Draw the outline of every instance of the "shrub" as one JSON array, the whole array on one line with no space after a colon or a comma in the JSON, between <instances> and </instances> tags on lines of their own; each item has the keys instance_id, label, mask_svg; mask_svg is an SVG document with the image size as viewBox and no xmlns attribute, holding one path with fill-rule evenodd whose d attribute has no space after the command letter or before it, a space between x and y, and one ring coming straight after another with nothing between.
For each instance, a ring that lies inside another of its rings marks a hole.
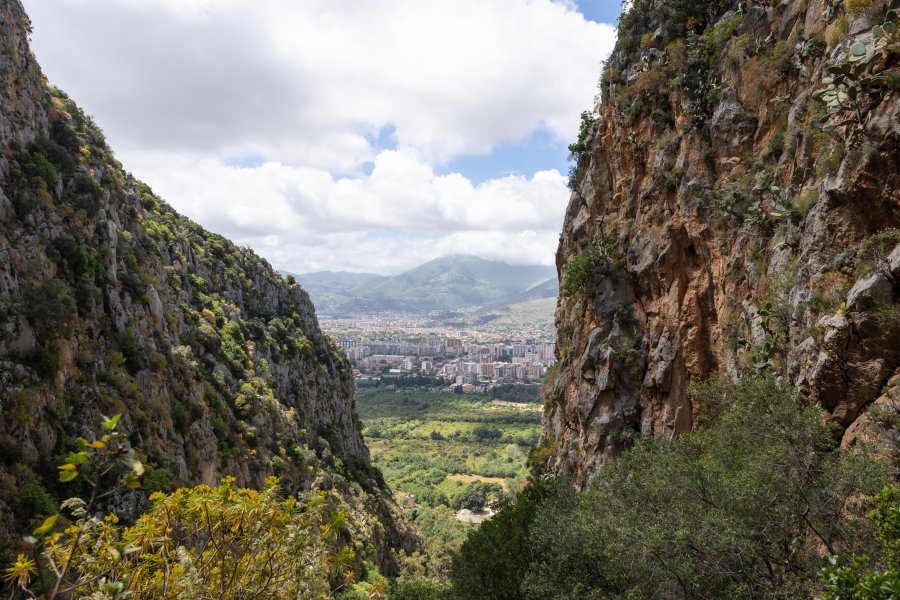
<instances>
[{"instance_id":1,"label":"shrub","mask_svg":"<svg viewBox=\"0 0 900 600\"><path fill-rule=\"evenodd\" d=\"M454 590L463 598L693 598L700 596L712 598L765 598L808 597L822 560L816 546L829 550L847 548L847 555L870 548L857 521L848 515L853 499L883 487L893 470L888 461L836 449L832 431L820 417L819 409L798 403L796 391L768 376L738 382L711 382L692 391L701 416L698 430L673 438L639 438L635 446L617 458L607 460L585 492L578 494L567 484L555 489L545 479L531 484L517 505L507 505L469 537L454 564Z\"/></svg>"},{"instance_id":2,"label":"shrub","mask_svg":"<svg viewBox=\"0 0 900 600\"><path fill-rule=\"evenodd\" d=\"M44 337L53 338L65 335L68 331L77 314L76 304L65 283L58 279L46 279L27 288L24 295L26 314L38 333Z\"/></svg>"},{"instance_id":3,"label":"shrub","mask_svg":"<svg viewBox=\"0 0 900 600\"><path fill-rule=\"evenodd\" d=\"M27 357L26 364L32 368L38 375L42 381L51 382L55 380L59 369L59 360L56 352L50 348L40 344L35 347L33 352Z\"/></svg>"},{"instance_id":4,"label":"shrub","mask_svg":"<svg viewBox=\"0 0 900 600\"><path fill-rule=\"evenodd\" d=\"M810 186L806 188L797 198L794 203L794 207L799 215L804 218L808 215L813 206L818 202L819 196L818 188Z\"/></svg>"},{"instance_id":5,"label":"shrub","mask_svg":"<svg viewBox=\"0 0 900 600\"><path fill-rule=\"evenodd\" d=\"M819 572L825 588L820 600L893 600L900 592L900 485L895 484L886 487L878 494L871 499L872 507L867 516L875 528L876 551L865 554L854 555L848 560L842 556L835 556L831 558L829 566Z\"/></svg>"},{"instance_id":6,"label":"shrub","mask_svg":"<svg viewBox=\"0 0 900 600\"><path fill-rule=\"evenodd\" d=\"M560 291L563 296L571 296L577 294L588 294L592 293L603 277L612 275L625 266L620 258L612 256L615 249L615 241L613 237L607 237L588 247L585 251L570 258L565 265Z\"/></svg>"},{"instance_id":7,"label":"shrub","mask_svg":"<svg viewBox=\"0 0 900 600\"><path fill-rule=\"evenodd\" d=\"M58 506L55 499L40 483L30 482L21 486L16 494L13 513L18 523L30 523L35 517L46 518L58 512Z\"/></svg>"},{"instance_id":8,"label":"shrub","mask_svg":"<svg viewBox=\"0 0 900 600\"><path fill-rule=\"evenodd\" d=\"M552 493L552 482L534 481L520 494L515 503L508 502L502 506L499 512L468 536L452 563L452 585L454 598L477 598L485 600L517 600L521 598L520 585L530 563L529 542L529 533L537 509Z\"/></svg>"},{"instance_id":9,"label":"shrub","mask_svg":"<svg viewBox=\"0 0 900 600\"><path fill-rule=\"evenodd\" d=\"M73 199L76 205L84 210L90 215L95 215L99 209L103 194L102 189L97 181L91 176L84 174L77 174L75 180L73 194Z\"/></svg>"},{"instance_id":10,"label":"shrub","mask_svg":"<svg viewBox=\"0 0 900 600\"><path fill-rule=\"evenodd\" d=\"M873 20L880 17L884 12L885 2L882 0L844 0L844 5L847 13L853 16L862 16L868 19Z\"/></svg>"},{"instance_id":11,"label":"shrub","mask_svg":"<svg viewBox=\"0 0 900 600\"><path fill-rule=\"evenodd\" d=\"M830 25L828 27L825 34L827 47L829 51L836 47L845 37L848 33L850 24L846 16L841 15Z\"/></svg>"},{"instance_id":12,"label":"shrub","mask_svg":"<svg viewBox=\"0 0 900 600\"><path fill-rule=\"evenodd\" d=\"M568 149L570 153L570 158L579 159L582 154L587 150L586 141L594 121L592 114L588 111L582 111L578 135L576 142L569 145Z\"/></svg>"},{"instance_id":13,"label":"shrub","mask_svg":"<svg viewBox=\"0 0 900 600\"><path fill-rule=\"evenodd\" d=\"M502 436L502 432L500 429L491 427L484 425L474 427L472 433L476 440L481 442L491 440L499 440Z\"/></svg>"},{"instance_id":14,"label":"shrub","mask_svg":"<svg viewBox=\"0 0 900 600\"><path fill-rule=\"evenodd\" d=\"M28 155L23 164L23 170L26 175L31 178L38 178L43 180L48 190L54 190L57 180L57 171L44 154L40 152L35 152Z\"/></svg>"},{"instance_id":15,"label":"shrub","mask_svg":"<svg viewBox=\"0 0 900 600\"><path fill-rule=\"evenodd\" d=\"M858 250L855 264L857 273L860 277L864 277L874 270L883 270L889 273L889 265L886 260L890 254L900 243L900 230L894 229L889 229L873 235L864 241Z\"/></svg>"}]
</instances>

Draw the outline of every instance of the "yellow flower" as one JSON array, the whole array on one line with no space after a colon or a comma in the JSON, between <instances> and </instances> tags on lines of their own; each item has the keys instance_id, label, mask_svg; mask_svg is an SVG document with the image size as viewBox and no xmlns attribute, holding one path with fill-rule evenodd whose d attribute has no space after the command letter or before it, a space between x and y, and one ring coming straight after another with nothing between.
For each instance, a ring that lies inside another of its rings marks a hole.
<instances>
[{"instance_id":1,"label":"yellow flower","mask_svg":"<svg viewBox=\"0 0 900 600\"><path fill-rule=\"evenodd\" d=\"M14 563L4 571L3 580L9 584L14 584L25 590L30 580L31 576L37 572L36 564L33 560L20 553Z\"/></svg>"}]
</instances>

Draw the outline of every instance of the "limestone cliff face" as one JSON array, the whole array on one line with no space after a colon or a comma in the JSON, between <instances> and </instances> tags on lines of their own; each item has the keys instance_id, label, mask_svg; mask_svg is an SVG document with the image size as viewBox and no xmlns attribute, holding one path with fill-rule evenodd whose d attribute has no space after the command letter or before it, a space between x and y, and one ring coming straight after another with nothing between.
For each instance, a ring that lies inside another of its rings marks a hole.
<instances>
[{"instance_id":1,"label":"limestone cliff face","mask_svg":"<svg viewBox=\"0 0 900 600\"><path fill-rule=\"evenodd\" d=\"M560 367L545 414L544 435L557 443L550 467L583 481L607 458L627 446L635 435L672 435L692 429L698 409L687 392L690 385L714 376L738 377L756 370L770 370L789 378L809 400L823 407L844 432L880 394L900 365L900 235L891 230L900 224L900 115L896 37L874 42L872 29L886 18L880 3L856 14L844 14L842 4L816 0L762 3L697 2L646 0L623 18L619 42L602 80L603 96L579 158L557 257L560 280L569 291L560 297L556 318ZM810 124L825 115L823 103L815 99L828 67L852 64L857 41L870 52L865 77L876 77L873 87L860 91L854 110L838 112L828 124L851 117L860 121L827 133Z\"/></svg>"},{"instance_id":2,"label":"limestone cliff face","mask_svg":"<svg viewBox=\"0 0 900 600\"><path fill-rule=\"evenodd\" d=\"M72 439L95 428L101 414L123 413L123 427L148 460L150 486L216 482L222 475L235 475L241 485L258 486L271 474L280 475L288 489L334 486L338 476L381 517L381 537L398 547L413 543L403 528L391 521L395 508L379 474L371 469L354 408L352 371L342 352L321 330L307 293L291 280L284 280L265 260L182 217L121 168L94 123L63 93L48 87L28 47L29 22L18 0L0 0L0 36L5 51L0 55L0 456L0 510L15 502L22 485L38 482L52 489L57 456L68 449Z\"/></svg>"}]
</instances>

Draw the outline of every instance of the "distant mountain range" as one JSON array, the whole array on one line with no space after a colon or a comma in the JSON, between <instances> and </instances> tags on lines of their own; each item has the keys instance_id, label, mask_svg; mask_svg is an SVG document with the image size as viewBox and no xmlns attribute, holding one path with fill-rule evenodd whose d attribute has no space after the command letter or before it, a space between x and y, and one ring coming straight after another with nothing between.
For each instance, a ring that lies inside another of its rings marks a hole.
<instances>
[{"instance_id":1,"label":"distant mountain range","mask_svg":"<svg viewBox=\"0 0 900 600\"><path fill-rule=\"evenodd\" d=\"M500 306L541 298L555 297L558 292L555 268L550 266L519 266L497 261L490 261L471 255L452 255L435 259L399 275L387 277L366 273L331 272L327 271L293 275L311 296L319 313L323 314L396 312L425 313L435 310L453 310L492 306Z\"/></svg>"}]
</instances>

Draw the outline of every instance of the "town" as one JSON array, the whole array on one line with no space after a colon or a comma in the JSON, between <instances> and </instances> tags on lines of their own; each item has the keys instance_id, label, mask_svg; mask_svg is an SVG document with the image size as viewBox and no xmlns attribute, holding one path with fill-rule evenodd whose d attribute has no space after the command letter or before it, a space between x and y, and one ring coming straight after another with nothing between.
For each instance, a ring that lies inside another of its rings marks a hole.
<instances>
[{"instance_id":1,"label":"town","mask_svg":"<svg viewBox=\"0 0 900 600\"><path fill-rule=\"evenodd\" d=\"M354 366L354 374L361 380L399 375L426 376L445 380L450 388L458 388L465 393L482 391L493 384L538 383L542 381L548 368L555 364L555 343L531 339L486 343L471 342L459 337L429 336L423 339L409 339L398 337L383 339L358 339L343 337L337 340Z\"/></svg>"}]
</instances>

